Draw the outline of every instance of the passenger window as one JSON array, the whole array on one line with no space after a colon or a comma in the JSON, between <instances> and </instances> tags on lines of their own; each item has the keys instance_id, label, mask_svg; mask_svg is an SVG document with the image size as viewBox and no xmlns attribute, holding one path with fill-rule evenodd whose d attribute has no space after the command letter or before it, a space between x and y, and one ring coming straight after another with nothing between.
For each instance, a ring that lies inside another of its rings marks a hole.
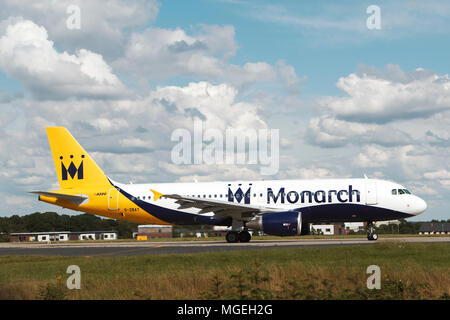
<instances>
[{"instance_id":1,"label":"passenger window","mask_svg":"<svg viewBox=\"0 0 450 320\"><path fill-rule=\"evenodd\" d=\"M392 195L397 195L397 190L396 189L392 189Z\"/></svg>"},{"instance_id":2,"label":"passenger window","mask_svg":"<svg viewBox=\"0 0 450 320\"><path fill-rule=\"evenodd\" d=\"M398 189L399 194L404 194L405 193L402 189Z\"/></svg>"}]
</instances>

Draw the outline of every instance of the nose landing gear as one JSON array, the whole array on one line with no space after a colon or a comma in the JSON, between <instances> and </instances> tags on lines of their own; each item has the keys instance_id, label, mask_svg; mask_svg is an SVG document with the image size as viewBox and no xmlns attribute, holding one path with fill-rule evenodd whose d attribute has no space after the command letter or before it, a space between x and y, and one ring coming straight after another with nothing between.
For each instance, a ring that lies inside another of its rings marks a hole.
<instances>
[{"instance_id":1,"label":"nose landing gear","mask_svg":"<svg viewBox=\"0 0 450 320\"><path fill-rule=\"evenodd\" d=\"M372 240L373 241L378 239L378 235L375 233L375 229L374 224L373 222L368 222L367 224L368 234L367 236L368 240Z\"/></svg>"}]
</instances>

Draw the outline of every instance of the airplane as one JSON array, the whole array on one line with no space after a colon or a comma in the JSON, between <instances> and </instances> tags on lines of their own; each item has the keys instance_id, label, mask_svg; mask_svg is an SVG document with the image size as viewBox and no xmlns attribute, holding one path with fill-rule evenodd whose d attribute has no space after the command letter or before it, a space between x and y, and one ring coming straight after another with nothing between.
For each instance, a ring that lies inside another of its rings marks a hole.
<instances>
[{"instance_id":1,"label":"airplane","mask_svg":"<svg viewBox=\"0 0 450 320\"><path fill-rule=\"evenodd\" d=\"M106 176L102 170L69 132L65 127L47 127L46 130L60 186L59 190L29 192L38 195L38 200L57 206L100 216L143 224L172 225L207 225L232 227L225 237L228 243L248 242L252 239L250 231L261 231L265 234L279 236L295 236L308 234L310 223L367 222L367 240L378 240L373 222L413 217L423 212L428 208L426 202L398 183L386 180L363 178L300 180L237 181L178 183L121 184Z\"/></svg>"}]
</instances>

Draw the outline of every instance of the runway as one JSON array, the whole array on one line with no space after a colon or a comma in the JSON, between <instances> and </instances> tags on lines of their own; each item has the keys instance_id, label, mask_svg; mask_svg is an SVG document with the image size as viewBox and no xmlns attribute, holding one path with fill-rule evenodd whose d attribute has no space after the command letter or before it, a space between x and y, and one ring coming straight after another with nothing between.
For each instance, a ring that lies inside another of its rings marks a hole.
<instances>
[{"instance_id":1,"label":"runway","mask_svg":"<svg viewBox=\"0 0 450 320\"><path fill-rule=\"evenodd\" d=\"M411 242L416 243L420 242L427 243L433 242L446 243L450 243L450 237L399 237L385 238L381 237L376 241L369 241L365 238L331 239L299 239L277 240L253 240L248 243L226 243L226 241L177 241L155 242L93 242L53 243L0 243L0 255L41 255L64 256L89 256L93 257L112 256L140 255L147 254L181 254L207 252L219 252L235 250L248 250L302 247L342 246L357 245L371 245L382 242Z\"/></svg>"}]
</instances>

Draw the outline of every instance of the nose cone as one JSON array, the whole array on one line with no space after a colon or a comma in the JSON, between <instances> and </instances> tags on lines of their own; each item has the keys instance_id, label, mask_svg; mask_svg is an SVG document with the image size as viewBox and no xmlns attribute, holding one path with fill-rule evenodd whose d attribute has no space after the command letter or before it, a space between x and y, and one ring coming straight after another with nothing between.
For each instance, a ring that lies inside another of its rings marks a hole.
<instances>
[{"instance_id":1,"label":"nose cone","mask_svg":"<svg viewBox=\"0 0 450 320\"><path fill-rule=\"evenodd\" d=\"M423 213L427 208L427 203L422 199L418 197L417 196L414 202L414 214L417 215Z\"/></svg>"}]
</instances>

